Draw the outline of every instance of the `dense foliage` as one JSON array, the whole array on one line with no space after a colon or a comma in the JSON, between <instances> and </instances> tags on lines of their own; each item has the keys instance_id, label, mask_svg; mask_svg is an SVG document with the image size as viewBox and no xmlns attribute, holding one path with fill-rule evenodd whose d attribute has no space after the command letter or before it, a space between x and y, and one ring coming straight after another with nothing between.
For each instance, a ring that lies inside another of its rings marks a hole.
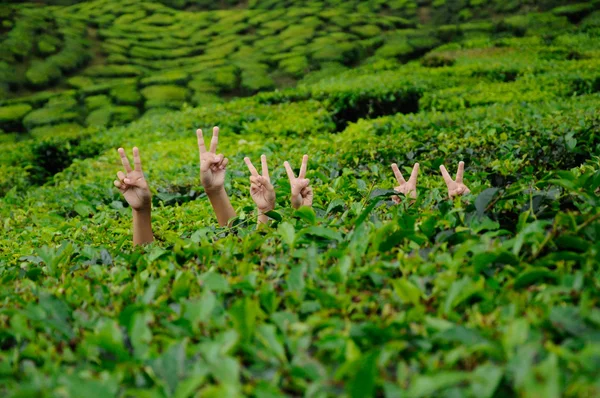
<instances>
[{"instance_id":1,"label":"dense foliage","mask_svg":"<svg viewBox=\"0 0 600 398\"><path fill-rule=\"evenodd\" d=\"M403 4L414 12L421 7L411 1L334 2L251 1L242 10L236 2L219 2L220 11L206 11L202 1L107 1L76 2L54 1L61 6L13 5L3 12L0 72L5 97L0 110L0 170L0 392L1 396L126 397L348 396L423 397L592 397L600 395L600 110L600 14L596 3L537 2L538 12L510 14L530 3L519 2L500 16L495 4L480 14L471 12L486 2L418 2L432 8L445 6L493 19L479 20L464 17L454 25L419 24L415 14L391 5ZM120 167L115 148L139 146L153 194L155 244L133 249L131 242L131 211L111 182ZM219 228L199 180L195 128L221 127L220 151L230 158L226 186L238 215L231 228ZM243 156L254 158L267 154L278 202L271 226L258 230ZM303 153L311 155L308 176L315 191L315 207L291 210L284 160L298 167ZM392 204L392 161L408 173L416 160L421 164L418 200ZM466 162L465 180L473 194L450 202L437 168L455 169L459 159ZM14 44L18 37L27 41L28 51Z\"/></svg>"}]
</instances>

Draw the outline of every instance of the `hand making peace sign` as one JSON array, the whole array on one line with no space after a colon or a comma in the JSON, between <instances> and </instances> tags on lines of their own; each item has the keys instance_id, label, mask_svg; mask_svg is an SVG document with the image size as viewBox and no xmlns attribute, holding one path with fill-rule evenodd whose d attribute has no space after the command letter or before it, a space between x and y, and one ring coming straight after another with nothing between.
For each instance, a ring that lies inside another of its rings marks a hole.
<instances>
[{"instance_id":1,"label":"hand making peace sign","mask_svg":"<svg viewBox=\"0 0 600 398\"><path fill-rule=\"evenodd\" d=\"M410 198L415 199L417 196L417 191L416 187L418 174L419 170L419 163L415 163L412 170L410 177L408 181L405 180L396 163L391 165L391 166L395 176L397 180L400 185L395 187L394 190L401 193ZM400 198L396 196L393 196L392 199L395 203L400 203Z\"/></svg>"},{"instance_id":2,"label":"hand making peace sign","mask_svg":"<svg viewBox=\"0 0 600 398\"><path fill-rule=\"evenodd\" d=\"M313 198L313 191L309 184L310 184L310 180L305 178L307 169L308 155L304 155L299 173L298 178L295 177L293 170L288 161L283 163L290 181L291 191L291 201L292 207L296 209L302 206L312 206Z\"/></svg>"},{"instance_id":3,"label":"hand making peace sign","mask_svg":"<svg viewBox=\"0 0 600 398\"><path fill-rule=\"evenodd\" d=\"M470 193L469 188L463 183L464 169L464 163L462 160L459 164L458 169L455 180L453 180L443 165L440 166L441 173L447 186L449 198L452 199L456 196L458 196Z\"/></svg>"},{"instance_id":4,"label":"hand making peace sign","mask_svg":"<svg viewBox=\"0 0 600 398\"><path fill-rule=\"evenodd\" d=\"M248 167L251 173L250 182L251 180L251 186L250 193L260 212L265 213L274 209L275 205L275 197L276 199L274 188L270 181L269 173L268 169L266 155L261 156L262 175L260 175L248 157L245 157L244 160Z\"/></svg>"},{"instance_id":5,"label":"hand making peace sign","mask_svg":"<svg viewBox=\"0 0 600 398\"><path fill-rule=\"evenodd\" d=\"M128 159L123 148L117 149L126 173L119 171L117 174L118 180L114 180L114 185L119 189L130 206L137 211L141 211L150 210L151 206L151 193L142 171L141 161L138 147L133 148L134 169L132 170Z\"/></svg>"},{"instance_id":6,"label":"hand making peace sign","mask_svg":"<svg viewBox=\"0 0 600 398\"><path fill-rule=\"evenodd\" d=\"M214 128L209 150L207 152L205 145L202 130L200 129L197 130L197 136L200 158L200 166L201 182L207 192L220 190L224 187L225 175L225 170L229 160L222 154L216 154L218 140L219 128L215 126Z\"/></svg>"}]
</instances>

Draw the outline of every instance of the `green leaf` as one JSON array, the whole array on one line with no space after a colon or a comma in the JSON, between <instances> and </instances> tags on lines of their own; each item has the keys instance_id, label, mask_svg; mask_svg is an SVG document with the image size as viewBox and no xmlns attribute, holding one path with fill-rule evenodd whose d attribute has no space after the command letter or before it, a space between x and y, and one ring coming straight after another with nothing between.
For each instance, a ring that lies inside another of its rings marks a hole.
<instances>
[{"instance_id":1,"label":"green leaf","mask_svg":"<svg viewBox=\"0 0 600 398\"><path fill-rule=\"evenodd\" d=\"M293 225L287 222L284 222L279 224L278 228L278 232L281 237L283 242L287 244L290 248L294 248L295 236L295 229Z\"/></svg>"},{"instance_id":2,"label":"green leaf","mask_svg":"<svg viewBox=\"0 0 600 398\"><path fill-rule=\"evenodd\" d=\"M308 206L302 206L296 210L295 211L293 215L295 217L305 221L306 222L311 225L315 225L316 223L316 216L315 212L312 207Z\"/></svg>"},{"instance_id":3,"label":"green leaf","mask_svg":"<svg viewBox=\"0 0 600 398\"><path fill-rule=\"evenodd\" d=\"M406 279L397 279L392 282L395 293L401 298L403 302L408 303L415 305L419 305L421 297L421 292L419 288Z\"/></svg>"},{"instance_id":4,"label":"green leaf","mask_svg":"<svg viewBox=\"0 0 600 398\"><path fill-rule=\"evenodd\" d=\"M183 297L187 297L189 294L191 286L194 280L194 276L190 272L186 271L180 271L177 275L172 287L171 294L172 299L176 301Z\"/></svg>"},{"instance_id":5,"label":"green leaf","mask_svg":"<svg viewBox=\"0 0 600 398\"><path fill-rule=\"evenodd\" d=\"M187 344L187 339L183 339L181 342L172 345L157 358L151 361L150 365L156 375L164 384L169 396L173 395L177 389L180 379L183 378L186 372L185 356L185 352Z\"/></svg>"},{"instance_id":6,"label":"green leaf","mask_svg":"<svg viewBox=\"0 0 600 398\"><path fill-rule=\"evenodd\" d=\"M291 269L289 274L287 278L287 282L288 290L299 294L303 294L302 293L305 287L305 283L304 278L305 269L303 265L294 265Z\"/></svg>"},{"instance_id":7,"label":"green leaf","mask_svg":"<svg viewBox=\"0 0 600 398\"><path fill-rule=\"evenodd\" d=\"M378 371L377 364L377 360L379 356L379 351L372 351L361 356L356 365L357 367L356 371L352 378L350 379L347 387L350 397L355 398L372 397L375 391L376 381Z\"/></svg>"},{"instance_id":8,"label":"green leaf","mask_svg":"<svg viewBox=\"0 0 600 398\"><path fill-rule=\"evenodd\" d=\"M257 337L262 343L266 347L276 356L279 361L283 363L287 362L284 346L279 340L277 336L276 329L274 325L266 324L260 324L257 329Z\"/></svg>"},{"instance_id":9,"label":"green leaf","mask_svg":"<svg viewBox=\"0 0 600 398\"><path fill-rule=\"evenodd\" d=\"M499 188L487 188L482 192L478 195L475 201L475 205L477 212L480 217L483 216L487 207L499 191Z\"/></svg>"},{"instance_id":10,"label":"green leaf","mask_svg":"<svg viewBox=\"0 0 600 398\"><path fill-rule=\"evenodd\" d=\"M480 366L474 371L472 377L471 390L473 397L484 398L491 398L494 394L499 385L503 375L503 369L489 363L485 364Z\"/></svg>"},{"instance_id":11,"label":"green leaf","mask_svg":"<svg viewBox=\"0 0 600 398\"><path fill-rule=\"evenodd\" d=\"M337 231L327 228L319 226L312 226L314 227L309 227L301 230L300 233L301 234L328 240L342 241L343 239L342 235Z\"/></svg>"},{"instance_id":12,"label":"green leaf","mask_svg":"<svg viewBox=\"0 0 600 398\"><path fill-rule=\"evenodd\" d=\"M418 375L414 378L408 391L407 392L407 396L411 398L416 398L432 396L438 391L447 389L467 381L471 378L468 373L460 372L443 371L432 375Z\"/></svg>"},{"instance_id":13,"label":"green leaf","mask_svg":"<svg viewBox=\"0 0 600 398\"><path fill-rule=\"evenodd\" d=\"M211 290L215 292L227 292L231 289L228 282L227 279L218 273L210 271L203 274L200 278L204 287Z\"/></svg>"},{"instance_id":14,"label":"green leaf","mask_svg":"<svg viewBox=\"0 0 600 398\"><path fill-rule=\"evenodd\" d=\"M448 292L444 306L444 311L446 315L452 310L468 299L472 296L484 290L484 281L481 277L478 282L475 282L465 275L461 280L453 282Z\"/></svg>"},{"instance_id":15,"label":"green leaf","mask_svg":"<svg viewBox=\"0 0 600 398\"><path fill-rule=\"evenodd\" d=\"M553 272L546 268L538 267L527 267L524 271L519 274L515 279L514 284L515 289L519 289L524 288L530 285L540 282L544 280L555 280L556 278Z\"/></svg>"},{"instance_id":16,"label":"green leaf","mask_svg":"<svg viewBox=\"0 0 600 398\"><path fill-rule=\"evenodd\" d=\"M343 211L343 210L345 206L345 202L341 199L338 198L331 201L326 211L326 214L330 214L336 212Z\"/></svg>"},{"instance_id":17,"label":"green leaf","mask_svg":"<svg viewBox=\"0 0 600 398\"><path fill-rule=\"evenodd\" d=\"M276 221L277 222L281 222L283 218L282 217L279 213L273 210L270 211L265 213L268 217Z\"/></svg>"},{"instance_id":18,"label":"green leaf","mask_svg":"<svg viewBox=\"0 0 600 398\"><path fill-rule=\"evenodd\" d=\"M249 297L245 297L237 300L231 307L228 312L228 313L233 322L235 328L241 337L244 343L248 343L253 336L255 331L256 321L258 315L259 309L258 303Z\"/></svg>"}]
</instances>

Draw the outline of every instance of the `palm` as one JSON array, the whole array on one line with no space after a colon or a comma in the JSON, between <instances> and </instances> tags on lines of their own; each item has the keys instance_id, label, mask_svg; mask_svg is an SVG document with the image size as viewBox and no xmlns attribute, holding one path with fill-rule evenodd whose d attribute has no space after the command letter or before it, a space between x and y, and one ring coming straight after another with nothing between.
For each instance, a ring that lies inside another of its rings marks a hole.
<instances>
[{"instance_id":1,"label":"palm","mask_svg":"<svg viewBox=\"0 0 600 398\"><path fill-rule=\"evenodd\" d=\"M200 158L201 164L201 182L204 187L208 190L224 186L226 169L219 166L220 161L218 156L213 153L207 152L202 154Z\"/></svg>"},{"instance_id":2,"label":"palm","mask_svg":"<svg viewBox=\"0 0 600 398\"><path fill-rule=\"evenodd\" d=\"M463 194L468 193L469 190L464 183L457 183L453 181L447 186L450 198L451 197L458 196Z\"/></svg>"},{"instance_id":3,"label":"palm","mask_svg":"<svg viewBox=\"0 0 600 398\"><path fill-rule=\"evenodd\" d=\"M124 185L121 190L125 199L132 208L138 210L148 205L150 201L149 189L142 172L137 171L133 171L127 174L127 178L137 185Z\"/></svg>"},{"instance_id":4,"label":"palm","mask_svg":"<svg viewBox=\"0 0 600 398\"><path fill-rule=\"evenodd\" d=\"M253 200L259 209L266 209L272 207L275 201L275 194L273 190L269 190L264 185L259 187L251 187L251 196Z\"/></svg>"},{"instance_id":5,"label":"palm","mask_svg":"<svg viewBox=\"0 0 600 398\"><path fill-rule=\"evenodd\" d=\"M248 157L245 157L244 160L250 171L251 175L250 179L251 185L250 190L251 196L260 211L264 213L273 210L275 206L275 199L276 197L273 185L271 184L269 174L266 156L262 154L261 159L262 175L258 173L258 172Z\"/></svg>"}]
</instances>

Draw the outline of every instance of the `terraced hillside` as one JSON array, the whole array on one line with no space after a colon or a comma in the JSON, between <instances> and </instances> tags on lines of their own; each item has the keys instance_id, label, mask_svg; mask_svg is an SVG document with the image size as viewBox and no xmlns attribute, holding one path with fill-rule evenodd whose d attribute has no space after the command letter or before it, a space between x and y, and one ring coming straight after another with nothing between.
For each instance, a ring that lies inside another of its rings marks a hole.
<instances>
[{"instance_id":1,"label":"terraced hillside","mask_svg":"<svg viewBox=\"0 0 600 398\"><path fill-rule=\"evenodd\" d=\"M0 396L123 397L294 397L594 397L599 395L600 327L600 15L596 3L519 3L503 12L494 4L475 3L349 2L277 2L219 3L217 11L200 2L96 1L53 6L17 5L3 15L3 60L4 97L0 118L5 133L0 135ZM152 193L155 243L136 249L131 244L131 209L111 183L121 166L115 148L138 146ZM200 182L195 130L221 126L219 150L230 159L225 186L238 216L228 228L220 228ZM266 153L278 201L269 226L256 229L257 210L249 195L249 173L242 158L256 159ZM297 167L304 153L309 154L308 176L315 193L314 207L292 210L284 160ZM418 197L393 203L394 161L405 175L419 162ZM466 162L465 181L472 194L450 201L438 166L455 170L459 161ZM75 48L77 63L37 86L28 78L56 66ZM454 25L436 25L434 9ZM29 37L28 52L18 45L18 37ZM421 20L424 8L431 8L428 22Z\"/></svg>"},{"instance_id":2,"label":"terraced hillside","mask_svg":"<svg viewBox=\"0 0 600 398\"><path fill-rule=\"evenodd\" d=\"M70 6L42 7L33 5L5 6L2 17L5 32L1 47L0 72L0 91L4 98L0 104L0 128L6 132L29 133L37 136L52 135L57 124L61 130L92 126L103 127L123 124L135 120L144 114L164 113L184 105L201 106L276 88L283 88L337 74L349 68L383 59L390 59L407 62L447 42L486 40L516 35L552 35L555 30L567 31L576 29L573 22L596 29L598 14L592 12L600 2L557 7L545 13L498 17L492 21L467 22L470 18L462 18L451 25L439 25L432 16L422 29L415 14L416 4L409 2L384 4L376 2L327 3L315 2L296 7L297 3L253 2L246 7L211 11L178 11L160 3L143 0L125 0L115 9L113 0L95 0ZM442 15L455 15L454 11L443 11Z\"/></svg>"}]
</instances>

